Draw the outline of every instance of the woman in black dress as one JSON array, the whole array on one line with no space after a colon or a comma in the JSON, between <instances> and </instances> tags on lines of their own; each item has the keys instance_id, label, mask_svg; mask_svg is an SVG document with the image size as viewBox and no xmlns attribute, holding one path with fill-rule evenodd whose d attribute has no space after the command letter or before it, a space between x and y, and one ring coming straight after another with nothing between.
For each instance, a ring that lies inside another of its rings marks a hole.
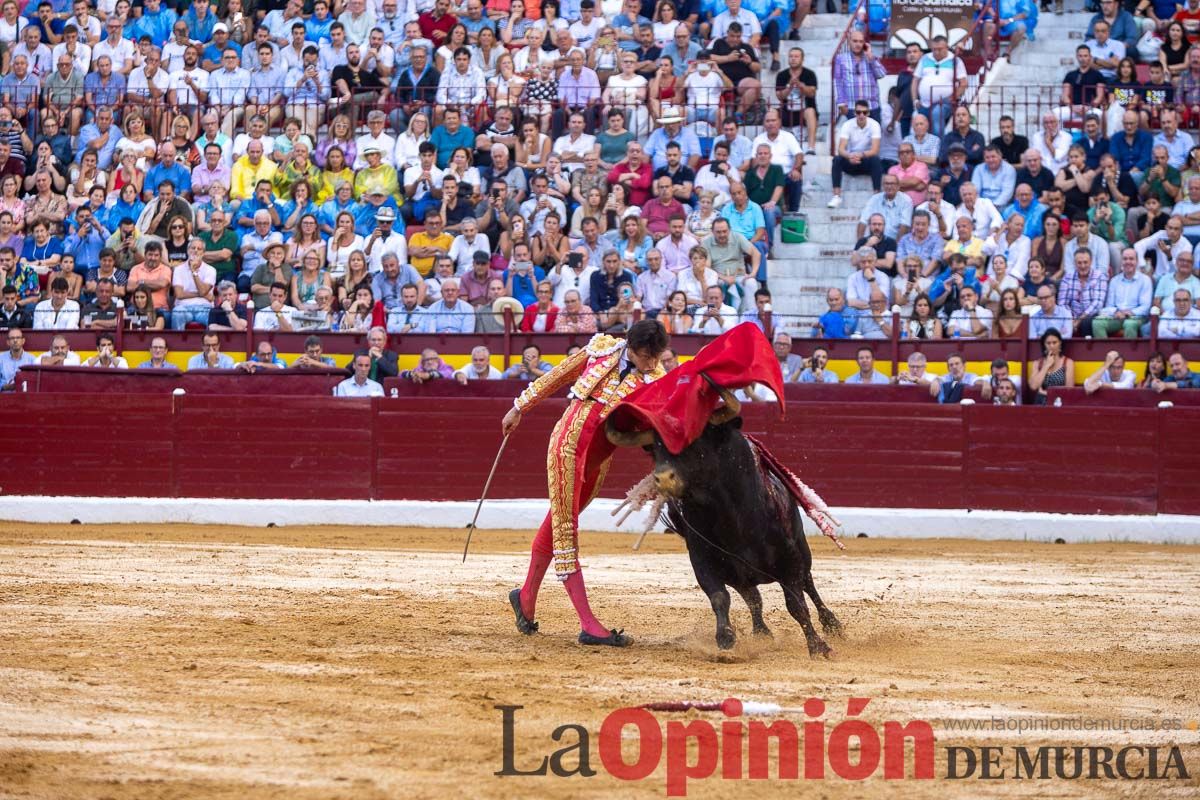
<instances>
[{"instance_id":1,"label":"woman in black dress","mask_svg":"<svg viewBox=\"0 0 1200 800\"><path fill-rule=\"evenodd\" d=\"M1042 336L1040 340L1043 357L1035 362L1030 374L1029 387L1035 394L1034 405L1046 405L1048 401L1047 389L1055 387L1074 386L1074 362L1063 354L1063 339L1057 328L1049 328Z\"/></svg>"}]
</instances>

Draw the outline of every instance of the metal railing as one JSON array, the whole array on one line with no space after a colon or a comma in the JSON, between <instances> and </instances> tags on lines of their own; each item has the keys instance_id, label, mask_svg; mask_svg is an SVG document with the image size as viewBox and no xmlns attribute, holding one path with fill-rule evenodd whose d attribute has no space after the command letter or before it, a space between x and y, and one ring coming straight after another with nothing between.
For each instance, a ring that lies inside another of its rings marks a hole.
<instances>
[{"instance_id":1,"label":"metal railing","mask_svg":"<svg viewBox=\"0 0 1200 800\"><path fill-rule=\"evenodd\" d=\"M974 71L963 61L968 84L962 96L955 99L959 103L970 104L985 84L990 69L1001 54L1002 45L997 26L992 20L999 15L998 8L998 0L987 0L978 12L974 23L967 36L955 46L955 54L960 59L979 59L980 67ZM970 53L965 53L963 41L971 42ZM955 84L958 80L958 61L955 61Z\"/></svg>"},{"instance_id":2,"label":"metal railing","mask_svg":"<svg viewBox=\"0 0 1200 800\"><path fill-rule=\"evenodd\" d=\"M1000 116L1012 116L1017 124L1017 133L1033 138L1041 128L1042 116L1049 112L1063 119L1063 127L1078 128L1084 117L1077 106L1069 116L1059 111L1064 108L1061 84L1017 86L993 86L976 98L973 105L977 128L988 136L997 133ZM1143 97L1134 105L1119 107L1138 112L1142 117L1142 127L1151 130L1158 129L1161 110L1176 108L1176 104L1156 98L1155 93L1167 87L1142 84L1131 88ZM1085 96L1083 105L1097 112L1103 135L1110 136L1120 131L1116 118L1110 119L1110 114L1115 107L1112 95L1107 93L1097 103L1088 101ZM1019 128L1024 120L1025 130Z\"/></svg>"}]
</instances>

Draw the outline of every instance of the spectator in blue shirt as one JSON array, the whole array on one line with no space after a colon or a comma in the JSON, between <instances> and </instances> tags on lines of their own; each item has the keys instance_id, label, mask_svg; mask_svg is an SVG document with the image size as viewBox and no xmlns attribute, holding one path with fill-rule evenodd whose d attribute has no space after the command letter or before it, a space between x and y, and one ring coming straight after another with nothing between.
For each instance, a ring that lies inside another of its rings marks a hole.
<instances>
[{"instance_id":1,"label":"spectator in blue shirt","mask_svg":"<svg viewBox=\"0 0 1200 800\"><path fill-rule=\"evenodd\" d=\"M192 4L182 16L183 21L187 24L190 38L194 41L201 42L209 42L213 37L213 31L218 22L215 12L207 0L193 0Z\"/></svg>"},{"instance_id":2,"label":"spectator in blue shirt","mask_svg":"<svg viewBox=\"0 0 1200 800\"><path fill-rule=\"evenodd\" d=\"M422 316L423 333L475 333L475 309L459 296L458 280L448 277L440 284L441 299L430 306Z\"/></svg>"},{"instance_id":3,"label":"spectator in blue shirt","mask_svg":"<svg viewBox=\"0 0 1200 800\"><path fill-rule=\"evenodd\" d=\"M306 39L321 45L328 44L330 37L330 28L335 20L330 13L329 3L325 0L316 0L313 6L313 14L305 21Z\"/></svg>"},{"instance_id":4,"label":"spectator in blue shirt","mask_svg":"<svg viewBox=\"0 0 1200 800\"><path fill-rule=\"evenodd\" d=\"M1183 389L1200 388L1200 374L1190 370L1190 366L1184 356L1179 351L1171 354L1167 361L1168 373L1162 380L1157 379L1151 382L1151 387L1157 392L1161 392L1165 389L1174 388Z\"/></svg>"},{"instance_id":5,"label":"spectator in blue shirt","mask_svg":"<svg viewBox=\"0 0 1200 800\"><path fill-rule=\"evenodd\" d=\"M1022 183L1016 187L1013 202L1002 210L1002 216L1006 221L1014 214L1019 214L1024 218L1025 222L1023 233L1032 240L1043 234L1043 218L1049 209L1036 199L1032 189L1028 184Z\"/></svg>"},{"instance_id":6,"label":"spectator in blue shirt","mask_svg":"<svg viewBox=\"0 0 1200 800\"><path fill-rule=\"evenodd\" d=\"M960 253L954 253L944 261L941 269L931 280L928 294L941 316L947 317L959 307L958 299L960 291L966 287L973 288L978 295L982 293L981 285L974 267L968 268L965 256Z\"/></svg>"},{"instance_id":7,"label":"spectator in blue shirt","mask_svg":"<svg viewBox=\"0 0 1200 800\"><path fill-rule=\"evenodd\" d=\"M187 364L187 370L210 369L234 369L234 360L229 356L220 352L221 337L216 333L210 332L203 335L201 345L201 353L190 358Z\"/></svg>"},{"instance_id":8,"label":"spectator in blue shirt","mask_svg":"<svg viewBox=\"0 0 1200 800\"><path fill-rule=\"evenodd\" d=\"M849 307L846 303L844 292L840 288L834 287L827 291L827 302L829 310L819 318L813 329L814 337L834 339L846 338L855 326L857 311Z\"/></svg>"},{"instance_id":9,"label":"spectator in blue shirt","mask_svg":"<svg viewBox=\"0 0 1200 800\"><path fill-rule=\"evenodd\" d=\"M1100 11L1090 20L1085 39L1094 39L1094 28L1097 22L1104 21L1110 24L1110 38L1121 41L1129 54L1133 54L1142 33L1138 20L1116 0L1099 0ZM1173 14L1176 7L1173 3L1168 6L1171 10L1163 20L1169 19ZM1165 6L1163 3L1152 3L1156 10ZM1093 4L1088 8L1096 8Z\"/></svg>"},{"instance_id":10,"label":"spectator in blue shirt","mask_svg":"<svg viewBox=\"0 0 1200 800\"><path fill-rule=\"evenodd\" d=\"M505 283L505 295L516 298L524 308L537 302L536 288L538 283L545 278L544 270L532 264L529 247L526 243L518 243L513 246L513 255L511 264L502 277Z\"/></svg>"},{"instance_id":11,"label":"spectator in blue shirt","mask_svg":"<svg viewBox=\"0 0 1200 800\"><path fill-rule=\"evenodd\" d=\"M476 134L468 127L462 124L460 111L455 108L448 108L444 110L443 124L435 127L429 139L437 149L437 156L436 163L439 169L446 169L454 150L459 147L465 147L470 152L474 152Z\"/></svg>"},{"instance_id":12,"label":"spectator in blue shirt","mask_svg":"<svg viewBox=\"0 0 1200 800\"><path fill-rule=\"evenodd\" d=\"M865 345L858 348L856 355L859 371L846 379L845 384L877 384L886 385L890 383L887 377L874 368L874 352L871 347Z\"/></svg>"},{"instance_id":13,"label":"spectator in blue shirt","mask_svg":"<svg viewBox=\"0 0 1200 800\"><path fill-rule=\"evenodd\" d=\"M148 202L155 197L155 188L165 181L170 181L176 189L177 194L189 200L191 196L191 172L176 160L176 147L168 140L159 146L159 160L147 171L144 181L143 200Z\"/></svg>"},{"instance_id":14,"label":"spectator in blue shirt","mask_svg":"<svg viewBox=\"0 0 1200 800\"><path fill-rule=\"evenodd\" d=\"M76 231L67 237L64 243L64 250L74 254L79 271L86 276L88 269L99 267L99 254L110 234L94 218L92 210L86 205L78 210L76 220Z\"/></svg>"},{"instance_id":15,"label":"spectator in blue shirt","mask_svg":"<svg viewBox=\"0 0 1200 800\"><path fill-rule=\"evenodd\" d=\"M1099 167L1100 158L1109 151L1110 144L1109 139L1105 138L1101 132L1099 115L1089 114L1084 120L1082 133L1076 137L1074 142L1084 148L1087 168L1091 170Z\"/></svg>"},{"instance_id":16,"label":"spectator in blue shirt","mask_svg":"<svg viewBox=\"0 0 1200 800\"><path fill-rule=\"evenodd\" d=\"M602 266L600 270L592 274L590 280L590 295L589 306L596 312L607 311L617 305L620 300L619 293L619 286L624 283L635 284L636 276L630 271L621 267L621 261L617 249L607 249L601 259Z\"/></svg>"},{"instance_id":17,"label":"spectator in blue shirt","mask_svg":"<svg viewBox=\"0 0 1200 800\"><path fill-rule=\"evenodd\" d=\"M268 212L272 229L277 227L276 220L279 215L276 199L272 191L272 185L269 180L263 179L256 184L254 196L242 203L237 212L237 225L234 229L240 236L255 227L257 211L264 210Z\"/></svg>"},{"instance_id":18,"label":"spectator in blue shirt","mask_svg":"<svg viewBox=\"0 0 1200 800\"><path fill-rule=\"evenodd\" d=\"M1111 137L1109 151L1116 159L1121 170L1128 172L1139 186L1144 179L1145 171L1150 167L1152 159L1153 138L1149 132L1140 129L1138 113L1134 111L1126 111L1122 121L1123 131L1115 134Z\"/></svg>"},{"instance_id":19,"label":"spectator in blue shirt","mask_svg":"<svg viewBox=\"0 0 1200 800\"><path fill-rule=\"evenodd\" d=\"M113 163L113 156L118 142L123 135L120 129L113 125L113 110L107 106L102 106L97 109L94 122L86 124L81 128L78 139L79 146L75 156L76 162L81 162L83 153L90 148L96 150L98 161L97 166L102 170L111 170Z\"/></svg>"},{"instance_id":20,"label":"spectator in blue shirt","mask_svg":"<svg viewBox=\"0 0 1200 800\"><path fill-rule=\"evenodd\" d=\"M801 383L838 383L840 378L828 366L829 355L827 349L823 347L816 347L813 352L810 361L810 365L800 372L797 380Z\"/></svg>"},{"instance_id":21,"label":"spectator in blue shirt","mask_svg":"<svg viewBox=\"0 0 1200 800\"><path fill-rule=\"evenodd\" d=\"M989 200L999 209L1005 207L1012 199L1016 183L1016 171L1013 166L1004 161L999 148L989 144L984 150L984 161L973 169L972 181L979 190L979 196Z\"/></svg>"},{"instance_id":22,"label":"spectator in blue shirt","mask_svg":"<svg viewBox=\"0 0 1200 800\"><path fill-rule=\"evenodd\" d=\"M522 351L522 359L508 368L503 375L503 379L533 381L552 369L553 365L541 358L541 352L539 346L530 344Z\"/></svg>"},{"instance_id":23,"label":"spectator in blue shirt","mask_svg":"<svg viewBox=\"0 0 1200 800\"><path fill-rule=\"evenodd\" d=\"M179 18L175 11L169 8L163 9L161 0L144 0L142 15L134 22L134 31L138 39L143 35L149 36L154 45L160 48L164 46L170 37L175 23Z\"/></svg>"}]
</instances>

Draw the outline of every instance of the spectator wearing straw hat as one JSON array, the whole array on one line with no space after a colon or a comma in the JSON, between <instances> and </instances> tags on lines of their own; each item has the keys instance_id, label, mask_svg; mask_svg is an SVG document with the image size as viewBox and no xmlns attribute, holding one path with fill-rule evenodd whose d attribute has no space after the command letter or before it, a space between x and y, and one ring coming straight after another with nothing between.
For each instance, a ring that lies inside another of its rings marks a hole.
<instances>
[{"instance_id":1,"label":"spectator wearing straw hat","mask_svg":"<svg viewBox=\"0 0 1200 800\"><path fill-rule=\"evenodd\" d=\"M683 128L684 116L672 113L657 119L660 127L654 130L644 144L645 154L650 157L652 170L658 170L668 165L666 150L669 144L674 143L679 144L683 162L694 171L698 167L702 152L699 140L693 130Z\"/></svg>"}]
</instances>

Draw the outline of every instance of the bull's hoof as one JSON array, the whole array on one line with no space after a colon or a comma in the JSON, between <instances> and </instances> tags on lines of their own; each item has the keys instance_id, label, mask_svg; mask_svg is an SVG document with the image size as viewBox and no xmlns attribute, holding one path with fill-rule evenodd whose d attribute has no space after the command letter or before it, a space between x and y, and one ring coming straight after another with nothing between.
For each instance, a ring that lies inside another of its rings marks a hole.
<instances>
[{"instance_id":1,"label":"bull's hoof","mask_svg":"<svg viewBox=\"0 0 1200 800\"><path fill-rule=\"evenodd\" d=\"M514 611L516 619L516 626L519 632L526 635L532 635L538 631L538 623L527 618L522 609L520 599L520 588L512 590L509 595L510 603Z\"/></svg>"},{"instance_id":2,"label":"bull's hoof","mask_svg":"<svg viewBox=\"0 0 1200 800\"><path fill-rule=\"evenodd\" d=\"M617 630L613 629L608 636L602 637L591 634L585 631L581 631L578 638L579 643L584 645L597 646L626 647L633 643L632 637L624 634L622 630Z\"/></svg>"},{"instance_id":3,"label":"bull's hoof","mask_svg":"<svg viewBox=\"0 0 1200 800\"><path fill-rule=\"evenodd\" d=\"M814 636L808 643L808 648L811 658L823 657L829 659L833 654L833 650L826 642L819 637Z\"/></svg>"},{"instance_id":4,"label":"bull's hoof","mask_svg":"<svg viewBox=\"0 0 1200 800\"><path fill-rule=\"evenodd\" d=\"M844 637L844 630L841 623L831 611L826 610L818 613L820 623L825 633L830 636L839 637Z\"/></svg>"},{"instance_id":5,"label":"bull's hoof","mask_svg":"<svg viewBox=\"0 0 1200 800\"><path fill-rule=\"evenodd\" d=\"M732 627L717 628L716 641L719 649L728 650L733 648L736 638L735 633Z\"/></svg>"},{"instance_id":6,"label":"bull's hoof","mask_svg":"<svg viewBox=\"0 0 1200 800\"><path fill-rule=\"evenodd\" d=\"M752 632L754 636L773 639L773 632L765 625L755 625Z\"/></svg>"}]
</instances>

